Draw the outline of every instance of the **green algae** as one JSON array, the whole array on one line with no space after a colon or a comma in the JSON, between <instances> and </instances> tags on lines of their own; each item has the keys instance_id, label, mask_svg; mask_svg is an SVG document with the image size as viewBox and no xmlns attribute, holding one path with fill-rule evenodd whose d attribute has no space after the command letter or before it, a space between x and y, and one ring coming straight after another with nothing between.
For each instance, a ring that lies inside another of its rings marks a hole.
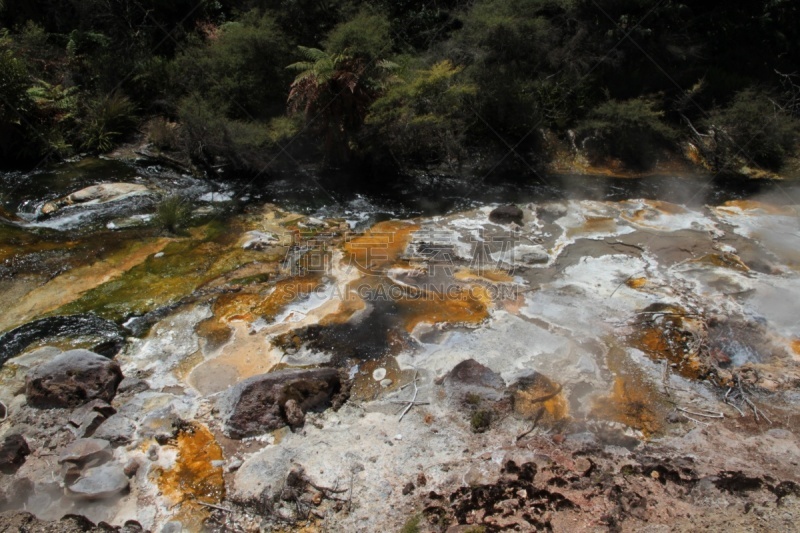
<instances>
[{"instance_id":1,"label":"green algae","mask_svg":"<svg viewBox=\"0 0 800 533\"><path fill-rule=\"evenodd\" d=\"M261 259L258 253L230 247L212 240L189 239L168 244L160 257L150 257L118 278L88 291L75 301L57 310L54 314L74 314L92 312L104 318L119 321L130 315L138 315L175 302L213 280L244 265Z\"/></svg>"}]
</instances>

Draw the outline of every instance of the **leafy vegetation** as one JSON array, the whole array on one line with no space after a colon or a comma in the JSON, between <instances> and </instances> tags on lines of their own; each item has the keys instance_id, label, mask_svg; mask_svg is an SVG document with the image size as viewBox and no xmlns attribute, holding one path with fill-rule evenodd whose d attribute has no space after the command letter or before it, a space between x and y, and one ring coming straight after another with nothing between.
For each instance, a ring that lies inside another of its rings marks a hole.
<instances>
[{"instance_id":1,"label":"leafy vegetation","mask_svg":"<svg viewBox=\"0 0 800 533\"><path fill-rule=\"evenodd\" d=\"M156 208L156 212L154 221L157 226L162 228L172 234L176 234L189 222L191 215L191 205L183 198L179 196L170 196L161 201Z\"/></svg>"},{"instance_id":2,"label":"leafy vegetation","mask_svg":"<svg viewBox=\"0 0 800 533\"><path fill-rule=\"evenodd\" d=\"M568 150L583 150L595 164L619 163L632 169L647 169L664 158L681 158L689 141L698 146L709 168L730 170L747 166L779 172L788 159L797 158L800 54L800 11L792 0L755 1L732 9L722 2L567 0L334 0L325 3L308 0L218 0L158 2L4 0L0 15L0 152L6 165L30 164L83 151L106 152L143 130L158 149L185 152L203 166L251 176L297 170L298 163L362 171L392 169L399 174L423 170L461 172L518 165L510 170L527 172L551 155L553 141Z\"/></svg>"}]
</instances>

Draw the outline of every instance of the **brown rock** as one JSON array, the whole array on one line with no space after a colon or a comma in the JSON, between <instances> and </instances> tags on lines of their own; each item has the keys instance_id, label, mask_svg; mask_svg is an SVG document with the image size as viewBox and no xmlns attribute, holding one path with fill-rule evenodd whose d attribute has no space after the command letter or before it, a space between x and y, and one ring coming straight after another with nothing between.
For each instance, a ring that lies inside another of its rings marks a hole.
<instances>
[{"instance_id":1,"label":"brown rock","mask_svg":"<svg viewBox=\"0 0 800 533\"><path fill-rule=\"evenodd\" d=\"M119 365L114 361L87 350L78 349L64 352L48 362L38 366L29 373L26 379L26 397L29 404L34 407L43 408L80 406L94 399L99 399L109 402L114 398L118 385L123 378Z\"/></svg>"},{"instance_id":2,"label":"brown rock","mask_svg":"<svg viewBox=\"0 0 800 533\"><path fill-rule=\"evenodd\" d=\"M30 454L30 450L26 441L23 436L17 434L7 435L0 447L0 471L7 473L14 473L25 461L26 457Z\"/></svg>"},{"instance_id":3,"label":"brown rock","mask_svg":"<svg viewBox=\"0 0 800 533\"><path fill-rule=\"evenodd\" d=\"M290 399L284 404L286 419L290 426L295 427L299 427L303 425L305 421L305 414L295 399Z\"/></svg>"},{"instance_id":4,"label":"brown rock","mask_svg":"<svg viewBox=\"0 0 800 533\"><path fill-rule=\"evenodd\" d=\"M456 391L463 395L474 394L486 399L497 400L501 398L504 392L506 385L501 376L485 366L472 359L468 359L455 366L448 374L445 379L445 383L451 394Z\"/></svg>"},{"instance_id":5,"label":"brown rock","mask_svg":"<svg viewBox=\"0 0 800 533\"><path fill-rule=\"evenodd\" d=\"M224 422L223 433L233 438L242 438L259 434L288 425L301 425L307 411L328 407L334 395L342 389L342 382L337 370L328 368L306 370L295 369L278 371L249 378L232 387L221 399L219 407Z\"/></svg>"},{"instance_id":6,"label":"brown rock","mask_svg":"<svg viewBox=\"0 0 800 533\"><path fill-rule=\"evenodd\" d=\"M507 205L496 208L490 212L489 217L490 221L499 224L507 224L512 222L522 225L524 214L520 208L514 205Z\"/></svg>"},{"instance_id":7,"label":"brown rock","mask_svg":"<svg viewBox=\"0 0 800 533\"><path fill-rule=\"evenodd\" d=\"M563 394L561 386L542 374L536 372L531 375L521 379L511 387L514 414L522 417L535 419L545 425L550 425L565 418L569 412L568 402Z\"/></svg>"}]
</instances>

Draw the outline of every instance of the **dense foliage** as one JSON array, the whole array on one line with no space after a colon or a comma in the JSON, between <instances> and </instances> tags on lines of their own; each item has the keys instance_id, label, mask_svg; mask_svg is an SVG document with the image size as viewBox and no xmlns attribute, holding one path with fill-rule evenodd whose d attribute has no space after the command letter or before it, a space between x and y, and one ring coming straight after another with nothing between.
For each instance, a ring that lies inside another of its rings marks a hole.
<instances>
[{"instance_id":1,"label":"dense foliage","mask_svg":"<svg viewBox=\"0 0 800 533\"><path fill-rule=\"evenodd\" d=\"M777 171L797 154L800 106L800 8L795 0L764 0L735 4L718 0L434 0L173 0L3 0L0 4L0 150L4 165L32 164L81 152L105 152L143 132L156 149L185 154L207 168L227 168L243 175L260 176L310 163L321 167L392 168L401 173L417 169L527 172L546 162L556 145L578 151L596 165L614 162L636 170L650 168L662 158L681 157L690 142L710 169L721 171L747 166Z\"/></svg>"}]
</instances>

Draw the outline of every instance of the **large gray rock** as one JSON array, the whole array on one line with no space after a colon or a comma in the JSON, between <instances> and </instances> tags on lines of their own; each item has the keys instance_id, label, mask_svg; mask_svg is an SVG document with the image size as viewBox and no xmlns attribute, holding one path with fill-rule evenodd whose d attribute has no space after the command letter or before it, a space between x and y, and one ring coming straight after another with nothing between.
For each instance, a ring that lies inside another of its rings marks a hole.
<instances>
[{"instance_id":1,"label":"large gray rock","mask_svg":"<svg viewBox=\"0 0 800 533\"><path fill-rule=\"evenodd\" d=\"M94 204L111 202L131 197L150 193L149 189L145 186L140 184L122 183L109 183L90 186L53 201L47 202L42 208L42 214L47 215L53 213L62 207L69 205L78 204L90 205Z\"/></svg>"},{"instance_id":2,"label":"large gray rock","mask_svg":"<svg viewBox=\"0 0 800 533\"><path fill-rule=\"evenodd\" d=\"M26 397L29 405L40 408L62 407L77 407L97 398L109 402L115 397L117 387L123 378L119 365L114 361L87 350L78 349L65 352L29 372L26 379Z\"/></svg>"},{"instance_id":3,"label":"large gray rock","mask_svg":"<svg viewBox=\"0 0 800 533\"><path fill-rule=\"evenodd\" d=\"M61 466L61 473L64 480L67 484L70 484L79 478L85 470L102 465L110 461L113 456L113 452L109 442L101 439L91 438L83 438L75 441L64 449L60 455L58 461Z\"/></svg>"},{"instance_id":4,"label":"large gray rock","mask_svg":"<svg viewBox=\"0 0 800 533\"><path fill-rule=\"evenodd\" d=\"M112 456L112 451L110 443L106 440L95 438L85 438L76 440L64 449L60 455L58 461L61 464L70 463L82 467L100 464L109 460Z\"/></svg>"},{"instance_id":5,"label":"large gray rock","mask_svg":"<svg viewBox=\"0 0 800 533\"><path fill-rule=\"evenodd\" d=\"M100 439L105 439L115 445L122 445L131 443L136 429L136 423L125 415L119 414L115 414L104 421L94 432L94 437Z\"/></svg>"},{"instance_id":6,"label":"large gray rock","mask_svg":"<svg viewBox=\"0 0 800 533\"><path fill-rule=\"evenodd\" d=\"M72 484L68 486L68 494L79 499L94 500L107 498L118 494L127 489L129 485L128 479L124 472L124 469L118 464L111 463L88 469Z\"/></svg>"},{"instance_id":7,"label":"large gray rock","mask_svg":"<svg viewBox=\"0 0 800 533\"><path fill-rule=\"evenodd\" d=\"M280 428L288 424L296 426L303 423L305 412L330 406L332 398L343 388L338 370L327 368L306 370L302 369L284 370L252 377L232 387L222 398L218 406L223 418L223 430L226 435L233 438L241 438L261 434L267 431Z\"/></svg>"},{"instance_id":8,"label":"large gray rock","mask_svg":"<svg viewBox=\"0 0 800 533\"><path fill-rule=\"evenodd\" d=\"M490 221L499 224L507 224L513 222L521 225L523 222L524 214L521 208L514 205L507 205L496 208L490 212L489 217Z\"/></svg>"}]
</instances>

